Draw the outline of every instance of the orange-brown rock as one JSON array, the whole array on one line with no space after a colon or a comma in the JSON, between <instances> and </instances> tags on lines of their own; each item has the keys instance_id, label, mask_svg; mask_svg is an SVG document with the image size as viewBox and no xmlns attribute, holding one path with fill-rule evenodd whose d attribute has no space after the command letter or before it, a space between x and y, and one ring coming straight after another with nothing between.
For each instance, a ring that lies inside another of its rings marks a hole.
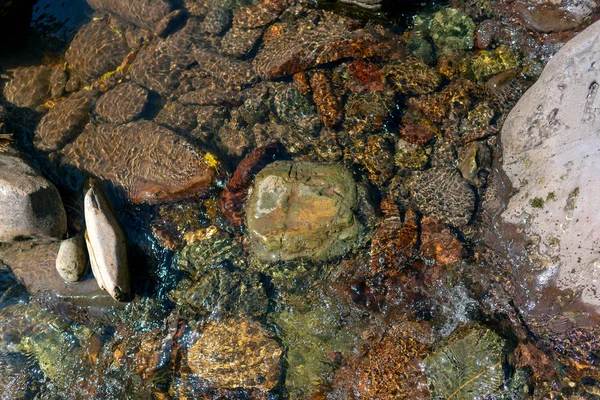
<instances>
[{"instance_id":1,"label":"orange-brown rock","mask_svg":"<svg viewBox=\"0 0 600 400\"><path fill-rule=\"evenodd\" d=\"M421 256L425 259L433 261L439 266L443 266L459 262L462 258L464 251L464 247L457 237L450 229L447 225L442 223L435 218L425 216L421 222L421 243L420 250Z\"/></svg>"},{"instance_id":2,"label":"orange-brown rock","mask_svg":"<svg viewBox=\"0 0 600 400\"><path fill-rule=\"evenodd\" d=\"M305 72L302 71L297 73L293 75L293 80L295 84L298 89L302 94L306 95L311 92L311 88L308 76Z\"/></svg>"},{"instance_id":3,"label":"orange-brown rock","mask_svg":"<svg viewBox=\"0 0 600 400\"><path fill-rule=\"evenodd\" d=\"M355 92L384 90L384 86L383 77L379 67L375 64L361 60L357 60L348 65L349 70L356 82L354 85L350 85L349 89Z\"/></svg>"},{"instance_id":4,"label":"orange-brown rock","mask_svg":"<svg viewBox=\"0 0 600 400\"><path fill-rule=\"evenodd\" d=\"M217 173L217 161L211 154L194 148L191 144L173 132L150 121L142 120L119 126L108 124L96 125L89 123L82 134L72 143L63 149L61 163L65 173L65 180L76 187L78 183L76 176L67 176L73 168L95 176L103 181L107 181L118 190L124 192L125 198L136 204L145 202L153 204L206 195L216 183Z\"/></svg>"},{"instance_id":5,"label":"orange-brown rock","mask_svg":"<svg viewBox=\"0 0 600 400\"><path fill-rule=\"evenodd\" d=\"M428 347L413 338L413 329L399 324L394 326L378 340L372 342L369 346L360 356L345 362L336 374L332 390L327 397L331 399L346 399L350 400L367 399L389 400L404 399L429 399L430 395L425 374L420 365L423 359L428 353Z\"/></svg>"},{"instance_id":6,"label":"orange-brown rock","mask_svg":"<svg viewBox=\"0 0 600 400\"><path fill-rule=\"evenodd\" d=\"M223 389L232 388L257 389L268 391L274 388L278 383L282 369L281 361L282 349L265 328L259 323L248 319L231 319L220 322L213 322L205 329L200 338L190 349L187 356L189 368L201 380L205 382L205 386Z\"/></svg>"},{"instance_id":7,"label":"orange-brown rock","mask_svg":"<svg viewBox=\"0 0 600 400\"><path fill-rule=\"evenodd\" d=\"M398 209L393 200L388 197L382 201L381 208L385 215L384 219L375 232L372 241L370 253L370 267L374 273L386 271L392 271L402 269L415 253L419 236L416 214L412 211L408 211L402 219Z\"/></svg>"},{"instance_id":8,"label":"orange-brown rock","mask_svg":"<svg viewBox=\"0 0 600 400\"><path fill-rule=\"evenodd\" d=\"M435 135L437 128L432 124L425 120L418 120L406 119L408 120L403 120L404 124L400 129L400 136L405 140L410 143L417 145L422 146L429 142Z\"/></svg>"},{"instance_id":9,"label":"orange-brown rock","mask_svg":"<svg viewBox=\"0 0 600 400\"><path fill-rule=\"evenodd\" d=\"M310 83L313 93L313 99L317 107L317 112L325 127L331 128L339 124L342 118L343 106L341 99L335 93L330 78L326 72L322 70L318 70L311 74L310 79Z\"/></svg>"}]
</instances>

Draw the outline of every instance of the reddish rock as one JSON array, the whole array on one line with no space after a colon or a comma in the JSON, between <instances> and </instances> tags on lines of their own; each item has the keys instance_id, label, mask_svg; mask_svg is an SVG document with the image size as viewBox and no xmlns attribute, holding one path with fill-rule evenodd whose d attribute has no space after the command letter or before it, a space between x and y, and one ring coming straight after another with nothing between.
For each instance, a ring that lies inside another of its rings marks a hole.
<instances>
[{"instance_id":1,"label":"reddish rock","mask_svg":"<svg viewBox=\"0 0 600 400\"><path fill-rule=\"evenodd\" d=\"M296 73L316 66L336 61L345 58L354 58L358 59L371 57L379 53L380 49L374 44L378 41L373 33L364 29L352 29L353 21L332 13L324 11L311 11L307 17L300 19L294 24L283 25L281 34L271 40L265 42L254 60L254 68L263 79L274 79L295 74Z\"/></svg>"},{"instance_id":2,"label":"reddish rock","mask_svg":"<svg viewBox=\"0 0 600 400\"><path fill-rule=\"evenodd\" d=\"M394 204L393 200L388 197L382 201L381 207L382 211L385 215L384 219L375 232L372 240L370 252L370 261L369 266L374 273L398 270L402 269L412 257L416 250L419 236L417 222L417 217L415 213L411 211L407 212L402 220L398 207Z\"/></svg>"},{"instance_id":3,"label":"reddish rock","mask_svg":"<svg viewBox=\"0 0 600 400\"><path fill-rule=\"evenodd\" d=\"M383 90L384 86L383 77L379 67L372 63L361 60L357 60L349 64L348 67L351 74L357 84L350 85L350 90L355 92Z\"/></svg>"},{"instance_id":4,"label":"reddish rock","mask_svg":"<svg viewBox=\"0 0 600 400\"><path fill-rule=\"evenodd\" d=\"M296 86L301 93L305 95L309 94L311 90L311 88L308 76L305 72L301 71L293 75L293 80Z\"/></svg>"},{"instance_id":5,"label":"reddish rock","mask_svg":"<svg viewBox=\"0 0 600 400\"><path fill-rule=\"evenodd\" d=\"M443 266L456 263L462 260L464 249L462 244L448 226L431 217L423 217L421 224L421 239L420 254L424 259L433 261L439 266Z\"/></svg>"},{"instance_id":6,"label":"reddish rock","mask_svg":"<svg viewBox=\"0 0 600 400\"><path fill-rule=\"evenodd\" d=\"M243 212L242 208L245 203L249 188L253 181L256 174L270 162L274 160L276 156L282 152L282 146L277 142L273 142L257 149L250 153L240 162L221 197L220 208L226 219L234 226L239 229L243 224Z\"/></svg>"},{"instance_id":7,"label":"reddish rock","mask_svg":"<svg viewBox=\"0 0 600 400\"><path fill-rule=\"evenodd\" d=\"M319 69L310 75L310 83L313 93L313 99L317 107L317 111L320 119L327 128L331 128L341 123L343 108L342 100L334 93L330 78L327 73Z\"/></svg>"},{"instance_id":8,"label":"reddish rock","mask_svg":"<svg viewBox=\"0 0 600 400\"><path fill-rule=\"evenodd\" d=\"M89 124L81 135L72 143L62 150L62 166L67 174L71 168L86 172L112 184L115 188L123 191L126 199L137 204L145 202L152 204L206 195L216 183L217 172L215 168L217 162L212 155L194 147L188 142L173 132L150 121L142 120L119 126L109 124L99 125Z\"/></svg>"},{"instance_id":9,"label":"reddish rock","mask_svg":"<svg viewBox=\"0 0 600 400\"><path fill-rule=\"evenodd\" d=\"M326 398L331 399L346 399L350 400L367 399L389 400L402 399L429 399L430 395L425 374L419 365L428 353L428 347L413 338L420 335L414 331L424 330L415 323L396 324L377 340L372 340L368 348L364 349L360 356L346 361L337 372L333 384L333 388Z\"/></svg>"},{"instance_id":10,"label":"reddish rock","mask_svg":"<svg viewBox=\"0 0 600 400\"><path fill-rule=\"evenodd\" d=\"M406 120L404 125L400 128L400 136L405 140L410 143L417 145L422 146L429 142L435 135L435 131L436 129L434 125L425 121Z\"/></svg>"}]
</instances>

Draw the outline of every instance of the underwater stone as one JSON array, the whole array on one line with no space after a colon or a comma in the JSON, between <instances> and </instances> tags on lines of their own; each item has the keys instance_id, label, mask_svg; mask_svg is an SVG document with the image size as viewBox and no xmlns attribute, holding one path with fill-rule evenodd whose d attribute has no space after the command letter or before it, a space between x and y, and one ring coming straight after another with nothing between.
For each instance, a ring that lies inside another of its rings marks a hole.
<instances>
[{"instance_id":1,"label":"underwater stone","mask_svg":"<svg viewBox=\"0 0 600 400\"><path fill-rule=\"evenodd\" d=\"M306 162L277 161L269 165L257 174L246 208L246 220L252 252L257 259L265 262L283 260L290 260L301 257L320 260L341 255L360 241L362 227L354 212L357 202L357 187L350 172L339 166Z\"/></svg>"},{"instance_id":2,"label":"underwater stone","mask_svg":"<svg viewBox=\"0 0 600 400\"><path fill-rule=\"evenodd\" d=\"M67 229L67 221L62 201L58 191L55 186L44 178L32 167L20 158L6 153L0 153L0 242L9 242L16 238L62 238Z\"/></svg>"},{"instance_id":3,"label":"underwater stone","mask_svg":"<svg viewBox=\"0 0 600 400\"><path fill-rule=\"evenodd\" d=\"M56 261L56 269L60 276L67 282L78 282L84 277L87 269L87 255L85 243L83 236L75 236L61 242Z\"/></svg>"},{"instance_id":4,"label":"underwater stone","mask_svg":"<svg viewBox=\"0 0 600 400\"><path fill-rule=\"evenodd\" d=\"M32 66L30 67L20 67L10 71L13 76L5 86L3 90L3 94L7 101L12 103L18 107L23 107L34 108L42 104L50 94L50 78L53 70L45 66Z\"/></svg>"},{"instance_id":5,"label":"underwater stone","mask_svg":"<svg viewBox=\"0 0 600 400\"><path fill-rule=\"evenodd\" d=\"M415 178L410 181L409 185L413 201L418 209L425 214L435 216L444 222L459 228L469 224L475 210L475 193L469 184L461 177L459 172L455 168L445 167L435 167L416 174Z\"/></svg>"},{"instance_id":6,"label":"underwater stone","mask_svg":"<svg viewBox=\"0 0 600 400\"><path fill-rule=\"evenodd\" d=\"M347 27L352 25L350 20L330 12L322 11L312 11L306 18L300 19L293 25L289 24L285 25L277 36L263 43L263 47L259 50L253 62L256 72L264 79L274 79L292 75L319 65L330 63L345 58L367 58L375 55L377 51L375 37L370 33L362 29L352 30Z\"/></svg>"},{"instance_id":7,"label":"underwater stone","mask_svg":"<svg viewBox=\"0 0 600 400\"><path fill-rule=\"evenodd\" d=\"M57 103L41 120L35 133L34 143L38 149L49 152L59 150L74 139L81 133L89 119L92 104L98 93L91 91L83 90L73 94L66 99Z\"/></svg>"},{"instance_id":8,"label":"underwater stone","mask_svg":"<svg viewBox=\"0 0 600 400\"><path fill-rule=\"evenodd\" d=\"M129 51L125 42L124 38L113 30L106 21L100 20L94 20L85 25L77 32L65 54L65 58L73 73L85 81L86 80L97 78L108 72L113 71L123 62Z\"/></svg>"},{"instance_id":9,"label":"underwater stone","mask_svg":"<svg viewBox=\"0 0 600 400\"><path fill-rule=\"evenodd\" d=\"M439 399L445 399L454 397L462 399L474 399L485 398L502 388L505 377L503 366L504 358L503 350L507 343L493 331L479 326L471 326L462 329L452 335L446 344L427 357L424 361L425 369L432 392L432 398Z\"/></svg>"},{"instance_id":10,"label":"underwater stone","mask_svg":"<svg viewBox=\"0 0 600 400\"><path fill-rule=\"evenodd\" d=\"M111 298L109 294L99 288L96 280L91 276L75 284L67 282L60 276L56 269L56 261L61 242L34 242L28 241L16 243L10 246L0 246L0 260L11 268L16 277L21 281L31 296L49 308L69 317L96 316L104 315L111 307L118 307L124 303L120 303Z\"/></svg>"},{"instance_id":11,"label":"underwater stone","mask_svg":"<svg viewBox=\"0 0 600 400\"><path fill-rule=\"evenodd\" d=\"M143 28L154 30L159 22L171 13L172 7L169 1L165 0L137 0L133 1L111 0L87 0L87 2L94 10L104 10L116 15L123 19Z\"/></svg>"},{"instance_id":12,"label":"underwater stone","mask_svg":"<svg viewBox=\"0 0 600 400\"><path fill-rule=\"evenodd\" d=\"M148 101L149 94L147 90L135 83L128 82L120 84L100 97L96 105L96 112L100 118L110 123L123 124L139 118L144 110Z\"/></svg>"},{"instance_id":13,"label":"underwater stone","mask_svg":"<svg viewBox=\"0 0 600 400\"><path fill-rule=\"evenodd\" d=\"M206 195L215 183L217 174L216 168L217 162L213 156L193 146L168 128L162 127L150 121L141 120L118 126L108 124L96 125L89 123L85 130L77 139L62 150L61 165L65 174L64 181L75 188L80 184L81 175L71 175L70 169L74 167L80 171L85 171L101 179L109 181L115 188L124 192L125 198L136 204L145 202L153 204Z\"/></svg>"},{"instance_id":14,"label":"underwater stone","mask_svg":"<svg viewBox=\"0 0 600 400\"><path fill-rule=\"evenodd\" d=\"M430 15L423 16L417 15L414 20L414 30L417 32L422 32L430 37L435 45L440 56L449 56L473 48L475 25L471 18L458 9L446 7Z\"/></svg>"},{"instance_id":15,"label":"underwater stone","mask_svg":"<svg viewBox=\"0 0 600 400\"><path fill-rule=\"evenodd\" d=\"M600 23L596 22L570 41L550 60L539 79L523 96L509 114L501 132L504 162L503 167L515 190L501 218L506 222L520 225L527 236L536 239L527 255L538 271L545 271L536 279L541 283L535 289L543 296L545 286L553 282L559 289L572 290L580 294L583 302L596 307L600 306L600 219L598 215L599 194L597 182L600 177L600 135L600 122L597 111L600 102L597 66L600 59L597 43L600 36ZM556 320L553 315L541 316L549 311L535 309L531 311L531 318L541 317ZM531 203L533 198L548 199L542 209L533 207ZM561 332L567 332L562 321L558 322ZM556 296L552 290L550 297Z\"/></svg>"},{"instance_id":16,"label":"underwater stone","mask_svg":"<svg viewBox=\"0 0 600 400\"><path fill-rule=\"evenodd\" d=\"M401 168L404 168L418 170L423 169L429 160L429 158L423 147L411 143L400 138L396 144L396 153L394 157L396 165Z\"/></svg>"},{"instance_id":17,"label":"underwater stone","mask_svg":"<svg viewBox=\"0 0 600 400\"><path fill-rule=\"evenodd\" d=\"M193 373L203 380L207 386L219 388L256 388L265 391L269 391L275 387L279 381L282 368L281 362L282 350L266 329L260 323L244 318L237 318L212 323L202 332L202 336L190 349L188 355L188 364Z\"/></svg>"}]
</instances>

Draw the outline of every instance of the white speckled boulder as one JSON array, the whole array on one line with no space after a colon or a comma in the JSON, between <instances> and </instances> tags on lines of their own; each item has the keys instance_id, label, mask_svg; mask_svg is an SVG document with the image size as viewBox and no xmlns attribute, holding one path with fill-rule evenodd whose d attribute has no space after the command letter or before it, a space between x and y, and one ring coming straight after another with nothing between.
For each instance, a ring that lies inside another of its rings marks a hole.
<instances>
[{"instance_id":1,"label":"white speckled boulder","mask_svg":"<svg viewBox=\"0 0 600 400\"><path fill-rule=\"evenodd\" d=\"M571 290L581 294L581 301L592 306L600 306L600 76L600 23L595 23L566 44L548 63L536 84L528 90L508 116L501 133L504 161L503 168L516 191L502 216L505 222L523 224L525 233L534 240L536 250L529 255L541 273L537 276L538 286L542 287L552 282L561 290Z\"/></svg>"},{"instance_id":2,"label":"white speckled boulder","mask_svg":"<svg viewBox=\"0 0 600 400\"><path fill-rule=\"evenodd\" d=\"M66 216L61 198L55 186L44 178L33 168L20 158L6 153L0 153L0 242L8 242L16 238L27 238L31 237L44 238L62 238L66 232L67 227Z\"/></svg>"}]
</instances>

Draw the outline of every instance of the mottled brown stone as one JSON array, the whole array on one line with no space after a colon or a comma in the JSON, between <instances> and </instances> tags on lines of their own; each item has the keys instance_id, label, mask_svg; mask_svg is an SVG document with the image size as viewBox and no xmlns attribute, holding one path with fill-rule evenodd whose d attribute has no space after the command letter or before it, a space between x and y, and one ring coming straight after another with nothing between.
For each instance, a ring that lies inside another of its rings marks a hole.
<instances>
[{"instance_id":1,"label":"mottled brown stone","mask_svg":"<svg viewBox=\"0 0 600 400\"><path fill-rule=\"evenodd\" d=\"M277 385L281 372L281 362L282 350L266 329L257 322L247 319L240 318L232 319L220 322L213 322L202 332L202 336L190 349L188 355L188 364L193 373L210 386L218 388L255 388L267 391L271 390Z\"/></svg>"},{"instance_id":2,"label":"mottled brown stone","mask_svg":"<svg viewBox=\"0 0 600 400\"><path fill-rule=\"evenodd\" d=\"M191 144L168 129L149 121L142 120L119 126L107 124L97 126L90 123L79 137L62 151L62 166L67 174L73 167L108 181L117 188L124 191L127 199L135 203L156 203L167 202L179 199L206 195L215 183L217 174L215 169L216 161L213 156L198 149L194 149Z\"/></svg>"}]
</instances>

